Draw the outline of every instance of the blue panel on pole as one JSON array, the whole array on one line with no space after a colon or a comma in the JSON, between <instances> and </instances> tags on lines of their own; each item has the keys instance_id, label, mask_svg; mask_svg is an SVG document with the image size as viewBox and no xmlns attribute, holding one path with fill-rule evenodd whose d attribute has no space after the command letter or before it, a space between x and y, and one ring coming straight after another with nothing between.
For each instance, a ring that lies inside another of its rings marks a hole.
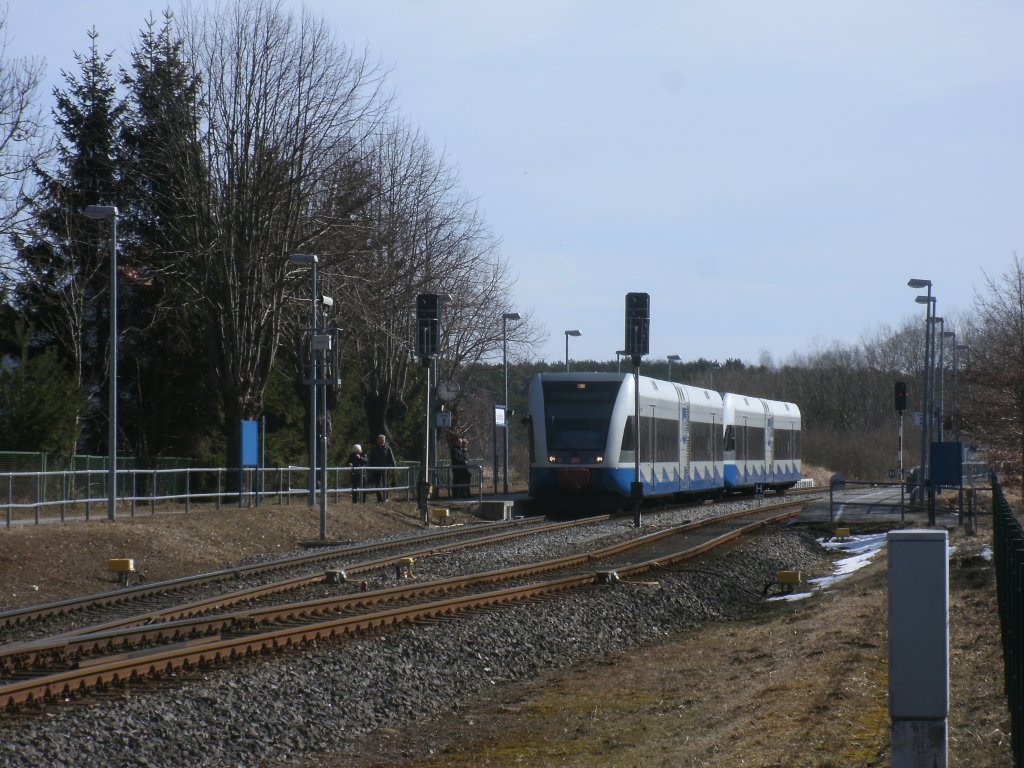
<instances>
[{"instance_id":1,"label":"blue panel on pole","mask_svg":"<svg viewBox=\"0 0 1024 768\"><path fill-rule=\"evenodd\" d=\"M962 443L958 442L931 443L931 452L934 483L941 486L958 487L962 482Z\"/></svg>"},{"instance_id":2,"label":"blue panel on pole","mask_svg":"<svg viewBox=\"0 0 1024 768\"><path fill-rule=\"evenodd\" d=\"M258 435L258 422L254 420L241 420L241 461L240 463L242 467L255 467L259 465Z\"/></svg>"}]
</instances>

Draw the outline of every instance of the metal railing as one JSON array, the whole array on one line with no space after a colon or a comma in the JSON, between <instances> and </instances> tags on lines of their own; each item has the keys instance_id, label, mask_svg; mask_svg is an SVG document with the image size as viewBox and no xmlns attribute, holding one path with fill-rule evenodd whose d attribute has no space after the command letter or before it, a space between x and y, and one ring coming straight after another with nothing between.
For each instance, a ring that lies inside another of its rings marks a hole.
<instances>
[{"instance_id":1,"label":"metal railing","mask_svg":"<svg viewBox=\"0 0 1024 768\"><path fill-rule=\"evenodd\" d=\"M997 591L1004 659L1004 684L1011 718L1011 738L1015 766L1024 766L1024 530L1007 501L994 473L991 478L993 498L993 555L995 563Z\"/></svg>"},{"instance_id":2,"label":"metal railing","mask_svg":"<svg viewBox=\"0 0 1024 768\"><path fill-rule=\"evenodd\" d=\"M290 504L293 498L303 499L308 496L309 467L300 466L235 469L219 468L117 469L117 487L118 513L134 517L142 511L156 515L159 506L178 505L187 513L195 503L213 503L218 510L222 505L255 506L267 501L279 504ZM105 519L108 496L108 474L105 468L28 472L0 472L0 505L3 509L5 526L53 521ZM337 502L355 491L371 499L377 492L402 494L405 501L413 498L420 474L420 465L409 463L398 467L376 468L329 467L326 474L328 499ZM468 487L453 486L451 475L443 465L432 468L436 497L445 491L450 498L482 498L482 464L469 465L471 479ZM381 485L375 472L385 472L386 481ZM355 483L354 472L361 472L361 482Z\"/></svg>"}]
</instances>

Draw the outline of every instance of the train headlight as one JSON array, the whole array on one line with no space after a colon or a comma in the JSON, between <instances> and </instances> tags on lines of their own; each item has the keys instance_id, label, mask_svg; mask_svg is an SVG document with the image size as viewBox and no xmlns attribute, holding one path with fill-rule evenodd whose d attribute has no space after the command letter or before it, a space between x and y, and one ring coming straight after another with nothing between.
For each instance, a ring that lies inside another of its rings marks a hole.
<instances>
[{"instance_id":1,"label":"train headlight","mask_svg":"<svg viewBox=\"0 0 1024 768\"><path fill-rule=\"evenodd\" d=\"M554 463L558 460L557 459L554 455L549 455L548 458L549 463Z\"/></svg>"},{"instance_id":2,"label":"train headlight","mask_svg":"<svg viewBox=\"0 0 1024 768\"><path fill-rule=\"evenodd\" d=\"M599 455L595 457L595 462L598 463L603 463L603 456L602 456Z\"/></svg>"}]
</instances>

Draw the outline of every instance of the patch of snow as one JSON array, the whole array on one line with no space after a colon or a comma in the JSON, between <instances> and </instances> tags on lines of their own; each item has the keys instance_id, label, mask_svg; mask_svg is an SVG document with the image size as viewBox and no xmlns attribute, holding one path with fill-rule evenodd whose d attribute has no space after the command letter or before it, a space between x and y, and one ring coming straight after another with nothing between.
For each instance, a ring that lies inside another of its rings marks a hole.
<instances>
[{"instance_id":1,"label":"patch of snow","mask_svg":"<svg viewBox=\"0 0 1024 768\"><path fill-rule=\"evenodd\" d=\"M850 555L837 561L832 575L809 580L810 591L781 595L769 598L769 600L797 601L808 597L815 591L827 589L869 564L873 558L887 543L887 533L852 536L844 540L821 540L822 546L830 550L846 552Z\"/></svg>"}]
</instances>

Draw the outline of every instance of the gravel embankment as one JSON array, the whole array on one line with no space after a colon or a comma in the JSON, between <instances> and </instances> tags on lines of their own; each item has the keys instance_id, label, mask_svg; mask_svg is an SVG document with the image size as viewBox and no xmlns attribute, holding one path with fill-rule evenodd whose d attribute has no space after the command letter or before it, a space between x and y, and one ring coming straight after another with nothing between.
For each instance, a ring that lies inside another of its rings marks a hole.
<instances>
[{"instance_id":1,"label":"gravel embankment","mask_svg":"<svg viewBox=\"0 0 1024 768\"><path fill-rule=\"evenodd\" d=\"M771 529L714 561L681 566L681 572L654 574L641 583L595 588L584 597L573 595L481 612L462 618L381 632L203 673L171 691L129 690L102 703L49 708L39 716L0 719L0 763L8 767L146 766L258 766L276 762L301 762L320 750L346 751L360 735L380 727L395 727L424 715L448 711L493 685L536 677L537 673L653 642L699 622L746 615L756 608L764 582L782 568L808 568L821 562L823 552L811 535L796 529ZM461 572L497 568L524 559L536 543L513 543L438 559L430 565ZM568 531L543 546L550 555L566 547L580 532ZM607 524L605 535L633 535L622 520ZM678 514L680 519L696 517L691 509Z\"/></svg>"}]
</instances>

